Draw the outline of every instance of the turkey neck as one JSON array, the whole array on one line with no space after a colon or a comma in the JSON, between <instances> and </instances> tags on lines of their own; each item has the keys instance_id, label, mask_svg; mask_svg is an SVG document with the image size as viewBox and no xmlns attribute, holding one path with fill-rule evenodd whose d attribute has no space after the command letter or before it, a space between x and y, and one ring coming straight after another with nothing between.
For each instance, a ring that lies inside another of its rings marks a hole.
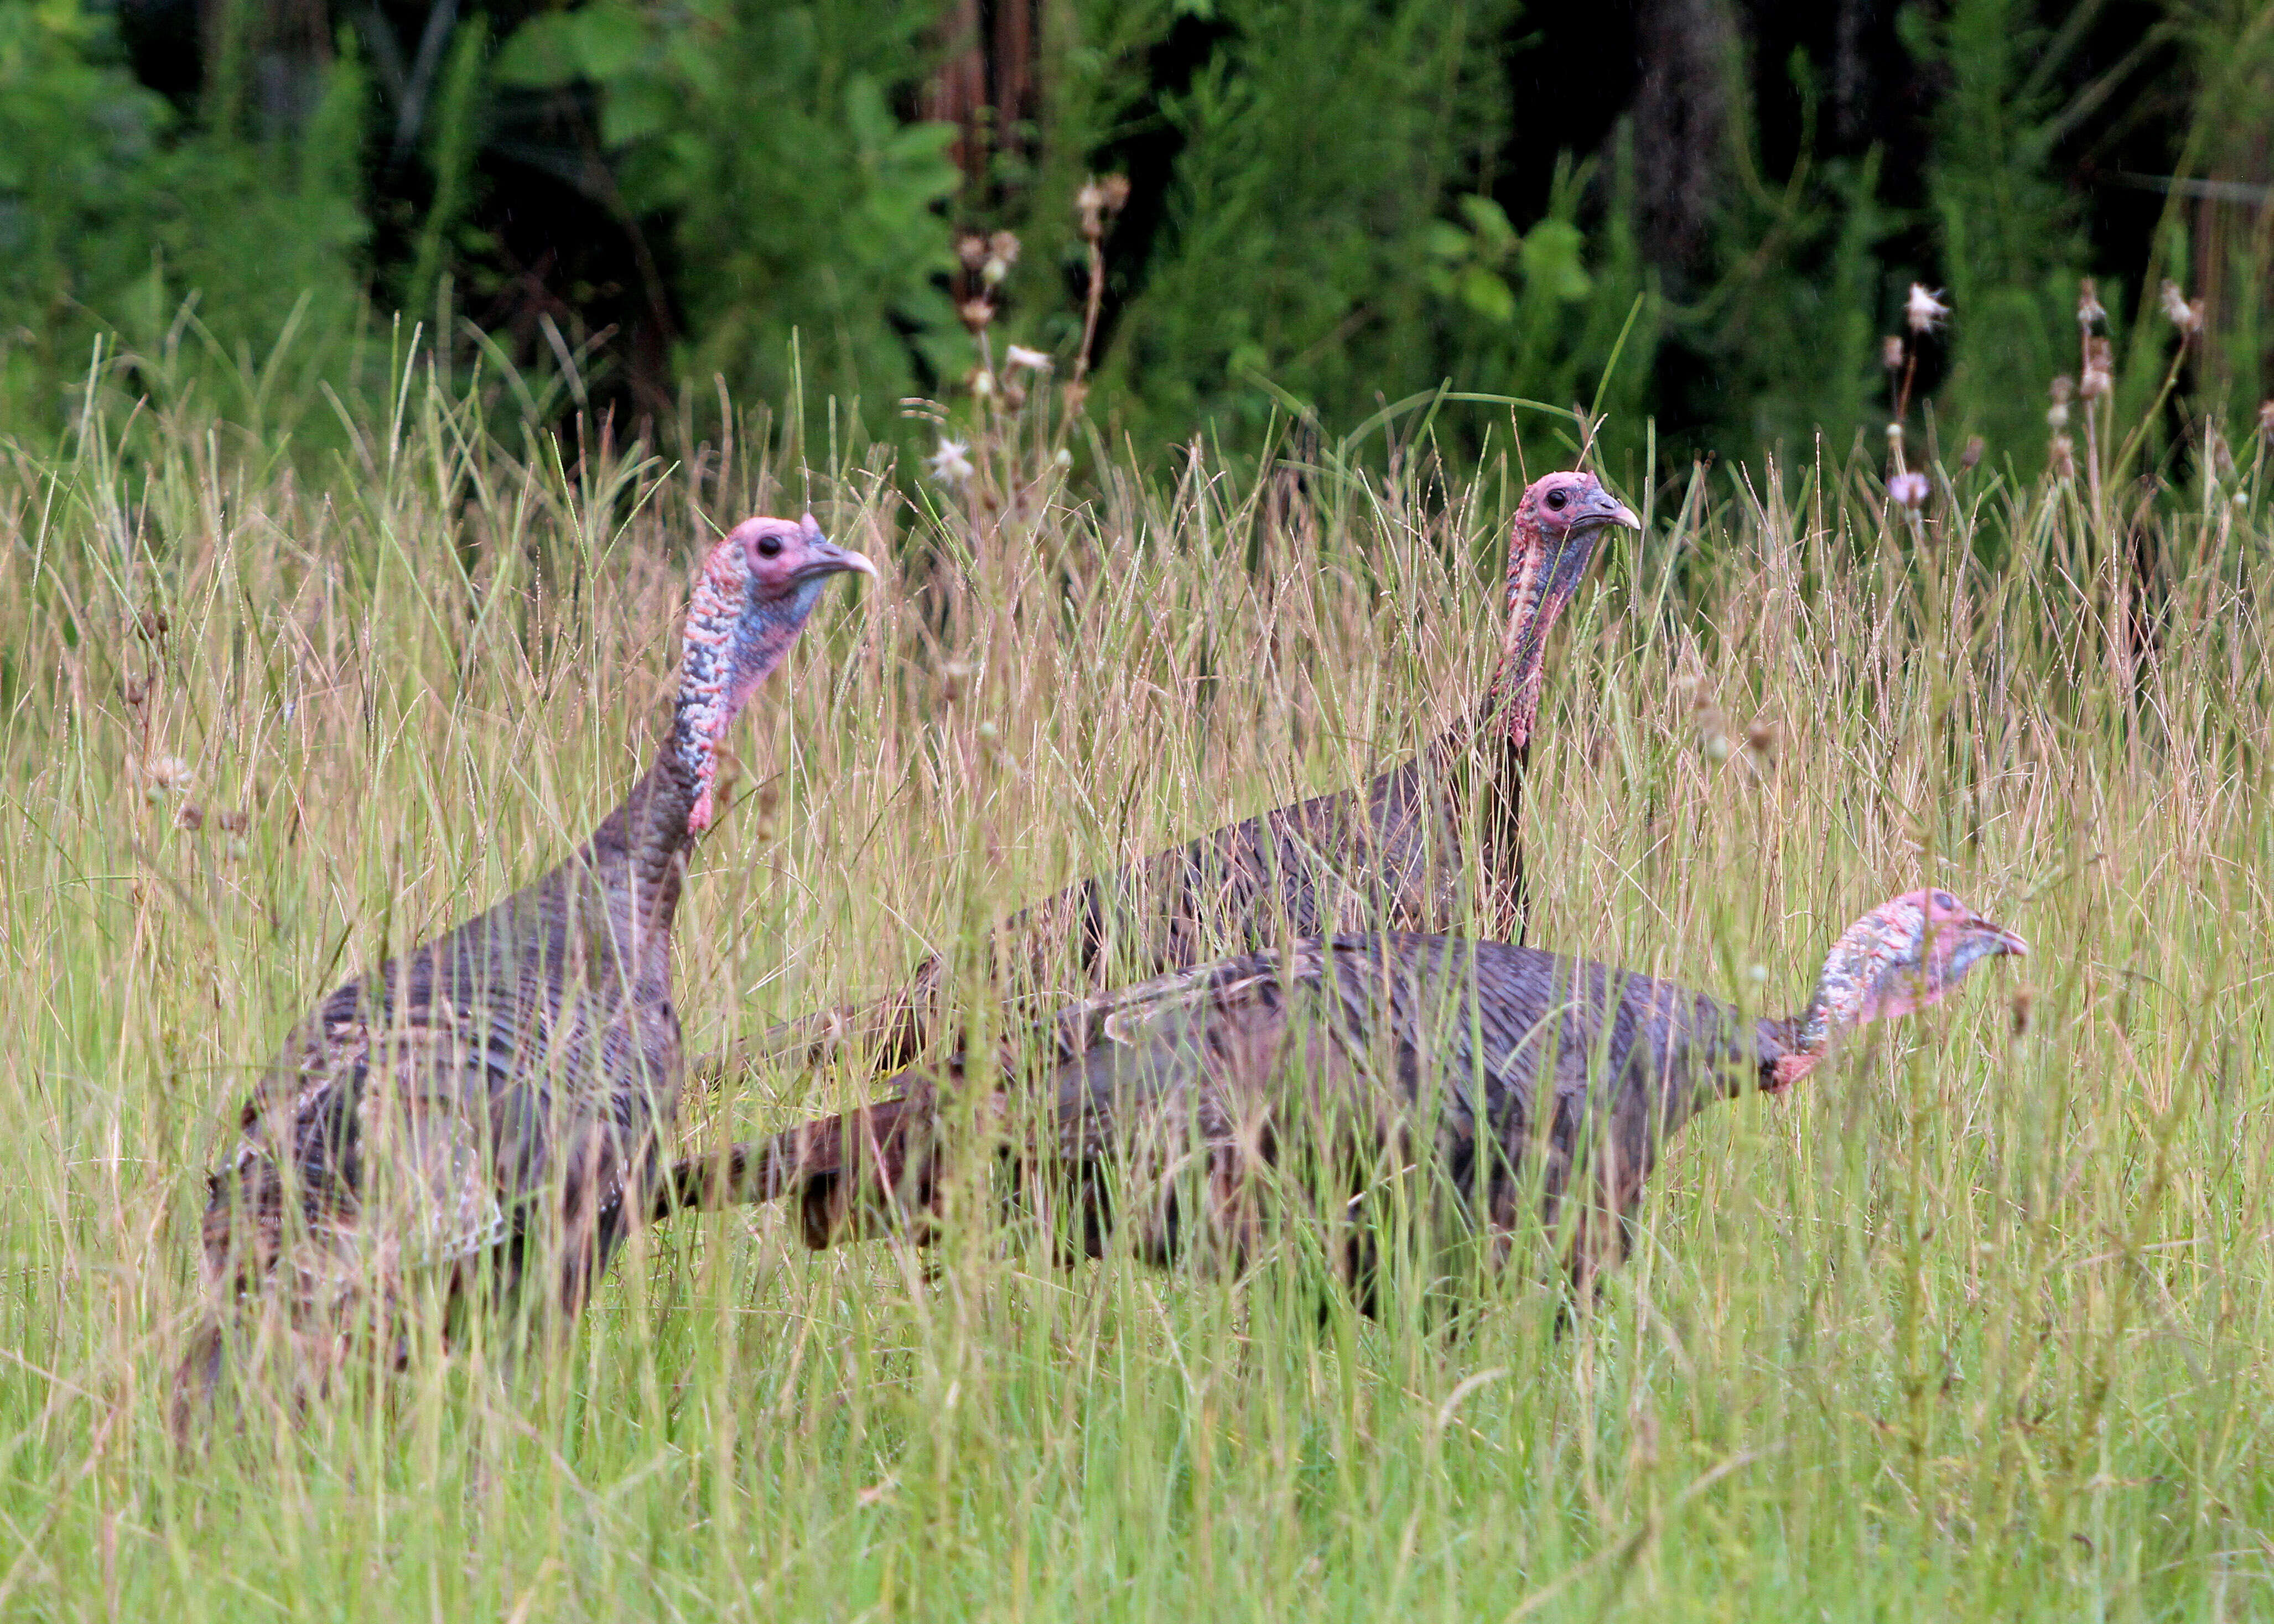
<instances>
[{"instance_id":1,"label":"turkey neck","mask_svg":"<svg viewBox=\"0 0 2274 1624\"><path fill-rule=\"evenodd\" d=\"M730 586L706 575L697 584L686 624L680 679L669 726L649 769L619 807L604 820L578 854L609 901L610 927L621 951L643 963L647 944L667 944L685 876L685 858L696 837L712 819L718 746L762 679L779 659L810 606L814 592L804 592L783 626L768 625L757 659L737 658L738 606Z\"/></svg>"},{"instance_id":2,"label":"turkey neck","mask_svg":"<svg viewBox=\"0 0 2274 1624\"><path fill-rule=\"evenodd\" d=\"M1471 720L1470 729L1478 746L1492 746L1486 757L1493 772L1520 776L1526 761L1543 683L1546 647L1555 624L1575 593L1593 552L1594 529L1562 533L1552 541L1534 524L1519 516L1514 534L1505 585L1506 615L1501 656L1484 700Z\"/></svg>"},{"instance_id":3,"label":"turkey neck","mask_svg":"<svg viewBox=\"0 0 2274 1624\"><path fill-rule=\"evenodd\" d=\"M1519 943L1526 908L1522 860L1522 799L1530 749L1529 730L1508 726L1507 710L1489 697L1477 713L1446 733L1436 750L1441 770L1449 772L1454 793L1475 810L1480 843L1478 867L1503 914L1491 925Z\"/></svg>"},{"instance_id":4,"label":"turkey neck","mask_svg":"<svg viewBox=\"0 0 2274 1624\"><path fill-rule=\"evenodd\" d=\"M607 891L623 891L633 941L624 945L668 941L685 876L687 853L695 841L689 817L698 793L676 747L667 742L621 804L606 818L588 840L584 856Z\"/></svg>"},{"instance_id":5,"label":"turkey neck","mask_svg":"<svg viewBox=\"0 0 2274 1624\"><path fill-rule=\"evenodd\" d=\"M1483 872L1492 876L1511 912L1522 913L1521 801L1542 680L1547 639L1570 592L1551 578L1556 561L1537 530L1517 535L1506 583L1507 612L1502 653L1486 695L1475 710L1444 737L1440 749L1457 762L1465 758L1466 793L1478 814Z\"/></svg>"},{"instance_id":6,"label":"turkey neck","mask_svg":"<svg viewBox=\"0 0 2274 1624\"><path fill-rule=\"evenodd\" d=\"M785 658L819 597L827 575L818 571L801 580L785 595L755 607L743 603L742 582L716 553L696 587L685 625L681 666L670 726L650 768L622 804L593 834L582 854L611 898L611 929L645 974L666 961L642 951L650 943L666 949L684 879L686 852L715 818L719 748L761 684ZM620 890L626 906L620 912L614 904Z\"/></svg>"}]
</instances>

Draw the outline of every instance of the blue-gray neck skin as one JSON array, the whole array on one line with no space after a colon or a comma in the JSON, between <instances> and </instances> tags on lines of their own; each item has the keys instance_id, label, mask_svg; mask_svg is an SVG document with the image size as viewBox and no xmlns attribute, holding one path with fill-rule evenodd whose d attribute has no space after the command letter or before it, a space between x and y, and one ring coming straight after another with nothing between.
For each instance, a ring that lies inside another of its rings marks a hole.
<instances>
[{"instance_id":1,"label":"blue-gray neck skin","mask_svg":"<svg viewBox=\"0 0 2274 1624\"><path fill-rule=\"evenodd\" d=\"M684 876L686 853L716 817L715 790L719 750L739 716L766 678L785 658L816 605L829 577L823 574L800 581L782 597L752 603L733 568L732 548L718 548L699 582L688 615L681 676L669 734L645 775L587 842L586 860L599 867L619 861L628 868L632 898L632 928L636 935L660 939L671 927Z\"/></svg>"}]
</instances>

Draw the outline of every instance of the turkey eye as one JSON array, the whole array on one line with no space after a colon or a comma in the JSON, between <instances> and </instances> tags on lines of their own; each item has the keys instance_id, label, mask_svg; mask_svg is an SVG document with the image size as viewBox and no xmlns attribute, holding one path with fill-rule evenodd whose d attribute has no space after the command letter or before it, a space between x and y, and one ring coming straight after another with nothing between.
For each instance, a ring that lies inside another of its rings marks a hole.
<instances>
[{"instance_id":1,"label":"turkey eye","mask_svg":"<svg viewBox=\"0 0 2274 1624\"><path fill-rule=\"evenodd\" d=\"M1547 498L1547 505L1553 509L1560 511L1567 505L1567 495L1562 490L1556 490L1550 492Z\"/></svg>"},{"instance_id":2,"label":"turkey eye","mask_svg":"<svg viewBox=\"0 0 2274 1624\"><path fill-rule=\"evenodd\" d=\"M781 540L777 536L768 535L760 538L757 544L757 549L761 557L772 559L779 556L782 549Z\"/></svg>"},{"instance_id":3,"label":"turkey eye","mask_svg":"<svg viewBox=\"0 0 2274 1624\"><path fill-rule=\"evenodd\" d=\"M1955 898L1949 893L1943 891L1936 891L1933 896L1932 900L1939 908L1952 912L1957 911L1958 906Z\"/></svg>"}]
</instances>

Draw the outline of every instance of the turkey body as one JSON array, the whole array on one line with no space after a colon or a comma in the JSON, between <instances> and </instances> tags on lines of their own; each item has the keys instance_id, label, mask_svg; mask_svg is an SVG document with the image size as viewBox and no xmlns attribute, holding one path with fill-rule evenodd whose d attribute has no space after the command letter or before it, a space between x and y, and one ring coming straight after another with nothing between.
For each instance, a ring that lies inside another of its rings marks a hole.
<instances>
[{"instance_id":1,"label":"turkey body","mask_svg":"<svg viewBox=\"0 0 2274 1624\"><path fill-rule=\"evenodd\" d=\"M1011 1011L1029 1019L1106 989L1182 968L1232 951L1258 951L1299 938L1367 931L1412 931L1442 927L1471 913L1487 929L1519 933L1525 901L1517 813L1524 752L1500 734L1464 725L1365 785L1280 807L1079 882L1010 917L1000 935L1014 953ZM887 1066L915 1059L946 1004L946 961L929 959L870 1032Z\"/></svg>"},{"instance_id":2,"label":"turkey body","mask_svg":"<svg viewBox=\"0 0 2274 1624\"><path fill-rule=\"evenodd\" d=\"M679 1019L670 998L670 926L684 866L679 851L642 863L638 831L683 818L691 796L661 765L565 864L448 933L333 991L295 1031L245 1105L236 1153L212 1181L202 1234L209 1275L244 1286L274 1275L299 1309L322 1316L359 1297L379 1312L423 1274L455 1297L479 1285L514 1290L529 1272L543 1274L552 1298L574 1312L622 1237L625 1194L639 1211L657 1176L656 1138L675 1112L682 1070Z\"/></svg>"},{"instance_id":3,"label":"turkey body","mask_svg":"<svg viewBox=\"0 0 2274 1624\"><path fill-rule=\"evenodd\" d=\"M1519 817L1524 773L1541 689L1547 636L1582 581L1600 536L1611 526L1639 527L1639 521L1590 474L1567 470L1545 476L1528 487L1512 520L1502 654L1487 691L1461 722L1412 758L1362 785L1266 812L1082 881L1010 917L999 931L1007 1004L1018 1018L1038 1018L1068 999L1235 951L1338 932L1463 929L1520 937L1524 906ZM840 1042L864 1049L882 1070L913 1063L946 1024L948 965L933 954L890 996L853 1010L806 1017L771 1030L742 1054L744 1060L816 1059Z\"/></svg>"},{"instance_id":4,"label":"turkey body","mask_svg":"<svg viewBox=\"0 0 2274 1624\"><path fill-rule=\"evenodd\" d=\"M1430 935L1374 933L1309 940L1169 976L1065 1011L1039 1058L983 1112L1019 1199L1047 1202L1066 1251L1100 1255L1118 1244L1161 1265L1196 1257L1210 1267L1244 1268L1291 1222L1327 1237L1338 1270L1355 1280L1367 1276L1388 1186L1405 1177L1430 1222L1487 1239L1495 1260L1536 1221L1581 1280L1623 1256L1626 1222L1664 1144L1701 1107L1763 1083L1796 1041L1794 1022L1748 1019L1715 1000L1653 977L1518 946ZM897 1231L925 1236L959 1168L940 1115L965 1079L920 1077L896 1099L794 1130L760 1147L728 1173L749 1196L793 1199L812 1245Z\"/></svg>"},{"instance_id":5,"label":"turkey body","mask_svg":"<svg viewBox=\"0 0 2274 1624\"><path fill-rule=\"evenodd\" d=\"M658 1139L676 1116L682 1074L681 1026L670 996L672 931L693 840L713 821L719 741L799 635L827 577L850 570L874 574L866 558L829 544L809 515L799 522L757 517L738 526L708 553L689 605L674 719L649 771L568 859L492 908L330 993L293 1032L243 1107L234 1153L211 1178L200 1238L211 1313L184 1363L184 1397L212 1394L228 1365L233 1339L252 1355L282 1345L290 1390L318 1394L353 1350L369 1346L385 1364L407 1357L411 1304L440 1297L446 1311L473 1297L508 1307L577 1313L632 1223L644 1222L660 1173Z\"/></svg>"}]
</instances>

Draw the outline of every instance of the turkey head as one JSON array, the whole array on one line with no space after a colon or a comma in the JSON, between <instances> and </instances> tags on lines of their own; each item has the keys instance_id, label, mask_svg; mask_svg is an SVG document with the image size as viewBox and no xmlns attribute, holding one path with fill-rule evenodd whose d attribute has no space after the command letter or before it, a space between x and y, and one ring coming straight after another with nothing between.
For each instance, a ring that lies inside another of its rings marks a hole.
<instances>
[{"instance_id":1,"label":"turkey head","mask_svg":"<svg viewBox=\"0 0 2274 1624\"><path fill-rule=\"evenodd\" d=\"M1801 1021L1797 1048L1777 1061L1767 1091L1779 1091L1804 1078L1826 1052L1834 1033L1872 1021L1912 1013L1949 997L1974 966L1998 955L2026 956L2030 951L2024 938L1976 912L1946 891L1924 888L1895 897L1858 919L1838 938L1826 958L1815 996Z\"/></svg>"},{"instance_id":2,"label":"turkey head","mask_svg":"<svg viewBox=\"0 0 2274 1624\"><path fill-rule=\"evenodd\" d=\"M739 711L787 652L829 575L849 571L876 577L877 571L865 555L829 542L810 514L797 522L761 516L744 521L712 551L697 585L686 626L682 686L677 703L674 740L697 797L687 818L689 832L700 832L712 823L718 751Z\"/></svg>"},{"instance_id":3,"label":"turkey head","mask_svg":"<svg viewBox=\"0 0 2274 1624\"><path fill-rule=\"evenodd\" d=\"M1526 488L1512 523L1507 585L1508 613L1501 666L1494 685L1509 742L1519 748L1529 742L1538 709L1547 638L1585 575L1601 532L1613 524L1640 530L1640 519L1587 471L1573 470L1547 474Z\"/></svg>"}]
</instances>

